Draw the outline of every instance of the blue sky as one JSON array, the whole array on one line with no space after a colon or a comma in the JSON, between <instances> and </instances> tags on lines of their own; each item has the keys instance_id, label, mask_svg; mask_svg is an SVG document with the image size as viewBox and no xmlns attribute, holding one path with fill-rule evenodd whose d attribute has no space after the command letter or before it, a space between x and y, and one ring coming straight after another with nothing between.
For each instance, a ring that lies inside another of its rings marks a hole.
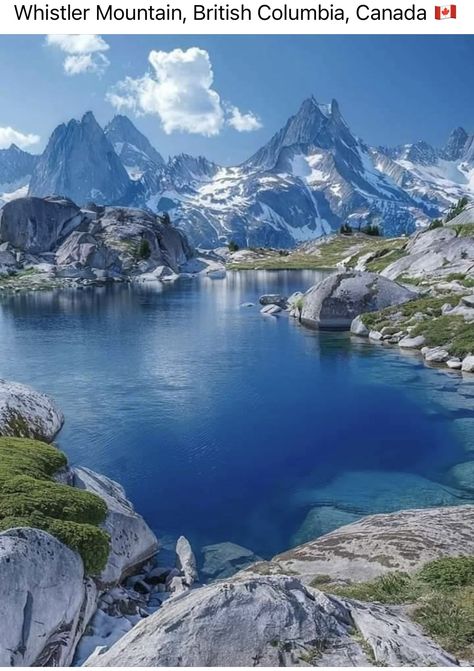
<instances>
[{"instance_id":1,"label":"blue sky","mask_svg":"<svg viewBox=\"0 0 474 671\"><path fill-rule=\"evenodd\" d=\"M45 36L0 36L0 77L2 93L0 111L0 147L16 131L26 136L25 147L39 136L40 140L28 148L39 152L55 125L92 109L103 124L121 107L165 157L182 152L202 154L222 164L239 163L269 139L311 93L322 103L336 97L352 130L371 144L396 144L424 139L436 145L442 144L450 130L459 124L474 132L474 91L471 66L474 61L474 37L386 36L103 36L76 43L63 36L47 43ZM182 110L175 100L183 100Z\"/></svg>"}]
</instances>

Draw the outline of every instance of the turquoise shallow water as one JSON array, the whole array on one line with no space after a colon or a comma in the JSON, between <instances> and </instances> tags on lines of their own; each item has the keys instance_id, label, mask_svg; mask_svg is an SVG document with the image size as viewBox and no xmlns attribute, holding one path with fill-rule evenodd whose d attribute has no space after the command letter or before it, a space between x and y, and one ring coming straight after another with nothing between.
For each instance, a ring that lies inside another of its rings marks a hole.
<instances>
[{"instance_id":1,"label":"turquoise shallow water","mask_svg":"<svg viewBox=\"0 0 474 671\"><path fill-rule=\"evenodd\" d=\"M185 533L196 547L231 540L265 557L363 515L402 508L462 503L473 499L471 484L453 477L451 467L474 459L474 382L469 379L424 367L419 357L376 346L342 333L318 333L303 328L288 317L262 318L257 307L240 307L246 301L257 303L259 294L277 291L287 294L311 286L320 276L313 271L260 272L228 273L226 280L183 279L172 285L125 286L7 296L0 298L0 376L28 383L56 397L68 420L57 441L73 463L86 465L121 481L136 506L156 532L167 539Z\"/></svg>"}]
</instances>

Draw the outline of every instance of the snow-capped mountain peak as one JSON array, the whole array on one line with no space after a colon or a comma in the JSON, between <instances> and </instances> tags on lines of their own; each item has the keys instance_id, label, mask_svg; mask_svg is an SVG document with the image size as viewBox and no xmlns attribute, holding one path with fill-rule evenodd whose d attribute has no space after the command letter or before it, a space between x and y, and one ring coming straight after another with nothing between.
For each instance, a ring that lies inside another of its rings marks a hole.
<instances>
[{"instance_id":1,"label":"snow-capped mountain peak","mask_svg":"<svg viewBox=\"0 0 474 671\"><path fill-rule=\"evenodd\" d=\"M194 244L203 247L219 246L233 238L239 245L290 247L299 242L324 235L348 223L357 229L369 221L378 224L386 235L407 233L439 216L461 195L474 194L474 137L459 127L452 132L444 148L437 149L422 140L392 148L372 148L353 133L341 113L337 100L325 105L311 97L306 99L278 132L247 161L236 167L220 167L203 156L177 155L166 162L128 117L118 115L102 130L91 113L58 127L53 133L44 154L34 161L29 193L36 195L64 194L82 205L90 201L147 207L156 212L168 211L174 223L184 229ZM0 153L0 175L3 163L13 165L20 155L16 147Z\"/></svg>"}]
</instances>

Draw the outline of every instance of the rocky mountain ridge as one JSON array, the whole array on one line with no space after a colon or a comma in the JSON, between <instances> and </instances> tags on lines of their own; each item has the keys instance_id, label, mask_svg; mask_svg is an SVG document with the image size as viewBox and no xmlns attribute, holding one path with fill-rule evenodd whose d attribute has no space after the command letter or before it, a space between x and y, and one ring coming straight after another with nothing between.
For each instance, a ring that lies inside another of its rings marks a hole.
<instances>
[{"instance_id":1,"label":"rocky mountain ridge","mask_svg":"<svg viewBox=\"0 0 474 671\"><path fill-rule=\"evenodd\" d=\"M29 186L29 195L64 195L84 206L89 200L100 204L145 207L155 212L167 211L175 223L185 231L193 244L205 248L216 247L233 239L241 246L293 247L299 242L320 237L348 223L357 228L368 222L379 224L386 235L409 233L439 216L462 195L474 193L474 137L461 128L454 129L443 149L435 149L423 141L395 148L371 147L355 136L342 116L337 101L325 106L310 97L271 140L241 165L232 167L217 166L203 157L177 156L166 161L127 117L118 115L102 130L90 113L55 130L42 157L36 160Z\"/></svg>"}]
</instances>

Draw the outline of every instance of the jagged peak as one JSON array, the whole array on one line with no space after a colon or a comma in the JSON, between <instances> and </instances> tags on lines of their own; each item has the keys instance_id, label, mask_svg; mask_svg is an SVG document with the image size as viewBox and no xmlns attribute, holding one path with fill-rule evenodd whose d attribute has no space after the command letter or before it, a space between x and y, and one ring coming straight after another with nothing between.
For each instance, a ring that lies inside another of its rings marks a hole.
<instances>
[{"instance_id":1,"label":"jagged peak","mask_svg":"<svg viewBox=\"0 0 474 671\"><path fill-rule=\"evenodd\" d=\"M93 123L98 125L98 123L92 111L88 110L90 111L85 112L83 116L82 115L81 123L84 124Z\"/></svg>"}]
</instances>

